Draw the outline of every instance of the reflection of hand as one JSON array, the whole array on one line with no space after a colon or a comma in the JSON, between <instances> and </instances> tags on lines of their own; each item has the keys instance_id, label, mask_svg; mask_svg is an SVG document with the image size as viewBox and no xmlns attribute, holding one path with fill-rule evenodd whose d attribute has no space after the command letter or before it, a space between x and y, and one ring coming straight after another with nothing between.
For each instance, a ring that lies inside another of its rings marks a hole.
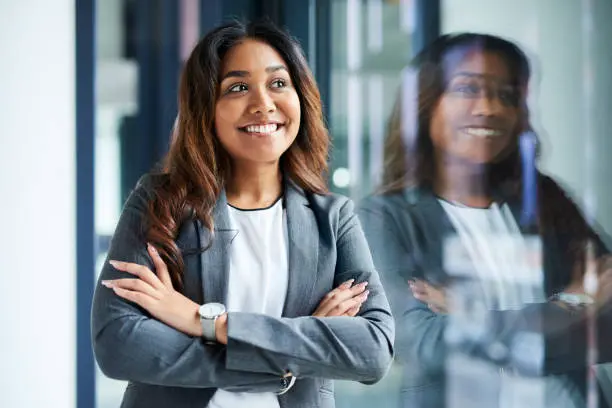
<instances>
[{"instance_id":1,"label":"reflection of hand","mask_svg":"<svg viewBox=\"0 0 612 408\"><path fill-rule=\"evenodd\" d=\"M426 304L429 308L431 310L436 313L448 313L448 307L446 294L444 288L437 288L427 282L416 279L414 280L410 280L409 283L411 289L414 297L418 300Z\"/></svg>"},{"instance_id":2,"label":"reflection of hand","mask_svg":"<svg viewBox=\"0 0 612 408\"><path fill-rule=\"evenodd\" d=\"M111 289L120 297L135 303L145 309L154 317L160 321L190 336L201 336L202 332L198 314L199 305L174 289L166 265L157 251L153 246L148 245L148 251L153 261L156 273L152 272L149 268L139 264L110 260L111 265L117 270L129 273L137 277L101 281L103 285Z\"/></svg>"},{"instance_id":3,"label":"reflection of hand","mask_svg":"<svg viewBox=\"0 0 612 408\"><path fill-rule=\"evenodd\" d=\"M597 305L604 305L612 300L612 258L611 254L606 256L602 257L598 260L598 276L599 274L597 291L595 297L595 301Z\"/></svg>"},{"instance_id":4,"label":"reflection of hand","mask_svg":"<svg viewBox=\"0 0 612 408\"><path fill-rule=\"evenodd\" d=\"M354 280L352 279L343 283L328 293L323 299L313 314L316 317L343 316L348 316L352 317L356 316L361 306L367 299L369 292L365 290L368 282L363 282L356 285L352 286Z\"/></svg>"},{"instance_id":5,"label":"reflection of hand","mask_svg":"<svg viewBox=\"0 0 612 408\"><path fill-rule=\"evenodd\" d=\"M609 302L612 298L612 256L606 255L587 263L586 268L586 276L581 268L576 272L574 277L568 286L563 291L563 293L584 296L591 299L590 301L594 303L594 306L599 307ZM568 308L563 302L553 301L561 307Z\"/></svg>"}]
</instances>

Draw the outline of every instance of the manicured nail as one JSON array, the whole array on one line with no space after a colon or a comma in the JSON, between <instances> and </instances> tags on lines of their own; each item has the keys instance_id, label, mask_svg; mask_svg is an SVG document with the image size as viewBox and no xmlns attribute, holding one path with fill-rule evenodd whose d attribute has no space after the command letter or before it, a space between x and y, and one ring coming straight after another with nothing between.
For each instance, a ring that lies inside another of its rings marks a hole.
<instances>
[{"instance_id":1,"label":"manicured nail","mask_svg":"<svg viewBox=\"0 0 612 408\"><path fill-rule=\"evenodd\" d=\"M148 249L155 254L157 254L158 253L155 247L149 243L147 243Z\"/></svg>"},{"instance_id":2,"label":"manicured nail","mask_svg":"<svg viewBox=\"0 0 612 408\"><path fill-rule=\"evenodd\" d=\"M369 292L370 294L369 290L366 290L361 296L361 297L363 300L364 301L368 298Z\"/></svg>"},{"instance_id":3,"label":"manicured nail","mask_svg":"<svg viewBox=\"0 0 612 408\"><path fill-rule=\"evenodd\" d=\"M109 260L109 262L113 267L117 269L121 267L121 262L113 260Z\"/></svg>"},{"instance_id":4,"label":"manicured nail","mask_svg":"<svg viewBox=\"0 0 612 408\"><path fill-rule=\"evenodd\" d=\"M351 279L341 284L342 287L345 288L350 288L354 281L354 279Z\"/></svg>"},{"instance_id":5,"label":"manicured nail","mask_svg":"<svg viewBox=\"0 0 612 408\"><path fill-rule=\"evenodd\" d=\"M106 287L108 288L112 288L113 284L112 286L112 281L107 280L103 280L102 282L101 280L101 284Z\"/></svg>"},{"instance_id":6,"label":"manicured nail","mask_svg":"<svg viewBox=\"0 0 612 408\"><path fill-rule=\"evenodd\" d=\"M365 282L361 282L358 286L363 289L363 288L367 287L368 283L367 281L363 281Z\"/></svg>"}]
</instances>

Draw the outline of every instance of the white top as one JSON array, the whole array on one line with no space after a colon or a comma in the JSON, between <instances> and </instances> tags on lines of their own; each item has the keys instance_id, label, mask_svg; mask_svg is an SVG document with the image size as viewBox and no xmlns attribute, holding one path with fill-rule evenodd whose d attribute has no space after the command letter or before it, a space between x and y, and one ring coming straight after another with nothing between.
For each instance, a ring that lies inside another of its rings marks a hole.
<instances>
[{"instance_id":1,"label":"white top","mask_svg":"<svg viewBox=\"0 0 612 408\"><path fill-rule=\"evenodd\" d=\"M259 313L281 318L286 296L288 281L288 239L286 213L283 207L283 200L279 199L276 203L266 209L241 210L228 205L231 228L238 232L230 245L228 294L226 307L229 312L242 312ZM261 408L276 408L280 406L277 397L274 393L240 393L230 392L219 389L208 404L208 408L231 408L238 407Z\"/></svg>"},{"instance_id":2,"label":"white top","mask_svg":"<svg viewBox=\"0 0 612 408\"><path fill-rule=\"evenodd\" d=\"M494 203L488 208L472 208L439 200L450 220L457 232L457 236L448 238L445 244L444 262L450 273L470 277L479 282L483 291L483 301L487 310L518 310L530 303L541 303L546 301L543 285L542 254L541 242L538 236L526 236L522 234L508 206ZM486 388L498 387L498 408L575 408L569 384L555 377L525 378L508 371L495 368L484 368L478 381L491 382L489 386L482 384ZM523 358L532 359L544 358L543 337L540 337L533 346L537 347L529 352L523 351ZM475 327L470 328L464 326L463 330L479 330ZM497 380L489 374L499 372ZM462 375L458 369L458 376Z\"/></svg>"}]
</instances>

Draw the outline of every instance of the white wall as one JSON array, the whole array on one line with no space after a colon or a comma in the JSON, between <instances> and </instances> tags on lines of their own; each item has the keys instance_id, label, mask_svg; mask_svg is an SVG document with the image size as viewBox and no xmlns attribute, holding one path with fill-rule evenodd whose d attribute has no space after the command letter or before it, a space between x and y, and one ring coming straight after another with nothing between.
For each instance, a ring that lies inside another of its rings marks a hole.
<instances>
[{"instance_id":1,"label":"white wall","mask_svg":"<svg viewBox=\"0 0 612 408\"><path fill-rule=\"evenodd\" d=\"M608 232L612 232L612 161L607 157L612 151L612 116L608 113L612 108L612 33L612 2L608 0L592 0L592 14L582 8L588 2L568 0L442 0L442 32L473 31L495 34L511 39L523 47L531 57L536 73L531 89L533 93L531 103L534 114L534 124L543 142L542 168L568 186L583 208L592 197L588 207L596 211L596 218ZM589 71L592 72L593 94L584 93L588 89ZM590 19L593 23L591 31L584 23ZM591 148L587 147L587 140L591 140Z\"/></svg>"},{"instance_id":2,"label":"white wall","mask_svg":"<svg viewBox=\"0 0 612 408\"><path fill-rule=\"evenodd\" d=\"M0 403L2 408L75 407L75 113L75 65L74 0L0 0L0 139L0 189L2 196L0 203L0 283L2 290L0 297L0 363L2 361Z\"/></svg>"}]
</instances>

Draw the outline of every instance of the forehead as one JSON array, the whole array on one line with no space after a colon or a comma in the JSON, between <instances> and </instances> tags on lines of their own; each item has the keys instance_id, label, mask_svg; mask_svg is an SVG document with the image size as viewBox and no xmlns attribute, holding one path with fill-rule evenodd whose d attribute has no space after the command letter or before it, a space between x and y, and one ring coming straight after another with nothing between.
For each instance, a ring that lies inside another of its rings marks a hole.
<instances>
[{"instance_id":1,"label":"forehead","mask_svg":"<svg viewBox=\"0 0 612 408\"><path fill-rule=\"evenodd\" d=\"M506 60L499 54L491 52L484 52L474 48L467 50L464 49L451 52L444 61L444 71L447 79L451 79L459 77L475 77L494 80L503 83L508 83L512 82L512 76Z\"/></svg>"},{"instance_id":2,"label":"forehead","mask_svg":"<svg viewBox=\"0 0 612 408\"><path fill-rule=\"evenodd\" d=\"M222 62L222 76L229 71L238 70L251 72L264 71L267 67L280 65L285 66L287 65L279 53L273 47L262 41L251 39L245 39L230 49L226 54Z\"/></svg>"}]
</instances>

